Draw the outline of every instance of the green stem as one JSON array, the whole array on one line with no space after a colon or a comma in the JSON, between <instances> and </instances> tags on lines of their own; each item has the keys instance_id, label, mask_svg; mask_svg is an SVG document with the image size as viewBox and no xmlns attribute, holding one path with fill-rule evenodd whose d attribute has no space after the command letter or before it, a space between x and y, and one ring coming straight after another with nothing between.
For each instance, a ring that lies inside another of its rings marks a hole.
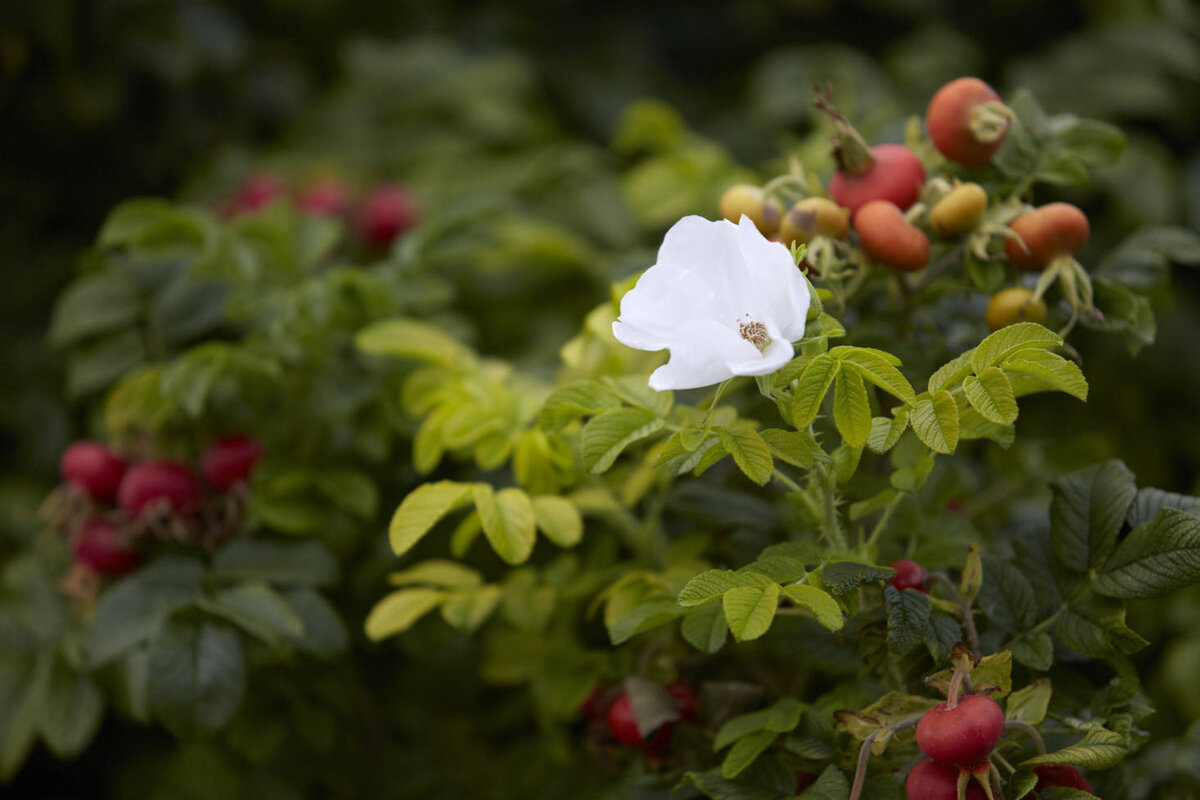
<instances>
[{"instance_id":1,"label":"green stem","mask_svg":"<svg viewBox=\"0 0 1200 800\"><path fill-rule=\"evenodd\" d=\"M781 483L792 492L804 494L804 490L797 482L777 468L773 470L773 477Z\"/></svg>"},{"instance_id":2,"label":"green stem","mask_svg":"<svg viewBox=\"0 0 1200 800\"><path fill-rule=\"evenodd\" d=\"M1023 731L1033 740L1040 756L1047 753L1046 745L1040 734L1035 727L1023 721L1010 719L1005 722L1004 729L1017 729Z\"/></svg>"},{"instance_id":3,"label":"green stem","mask_svg":"<svg viewBox=\"0 0 1200 800\"><path fill-rule=\"evenodd\" d=\"M823 530L830 542L837 548L841 550L847 550L847 543L843 534L837 514L836 504L837 500L836 487L836 475L831 471L822 467L817 476L822 490L822 508Z\"/></svg>"},{"instance_id":4,"label":"green stem","mask_svg":"<svg viewBox=\"0 0 1200 800\"><path fill-rule=\"evenodd\" d=\"M873 529L866 542L866 547L869 548L874 546L889 520L900 500L905 496L903 492L898 492L892 499L885 508L883 514Z\"/></svg>"}]
</instances>

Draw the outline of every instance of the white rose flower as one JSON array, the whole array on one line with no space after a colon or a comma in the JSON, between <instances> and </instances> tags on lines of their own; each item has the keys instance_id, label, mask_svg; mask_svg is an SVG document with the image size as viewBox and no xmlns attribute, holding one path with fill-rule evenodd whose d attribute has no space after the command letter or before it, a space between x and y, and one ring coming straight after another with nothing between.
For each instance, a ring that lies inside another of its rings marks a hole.
<instances>
[{"instance_id":1,"label":"white rose flower","mask_svg":"<svg viewBox=\"0 0 1200 800\"><path fill-rule=\"evenodd\" d=\"M768 241L745 215L737 226L726 220L710 221L698 216L685 217L671 227L665 237L656 261L621 300L619 319L612 324L615 339L632 348L650 351L669 349L670 360L651 375L648 386L658 391L709 386L734 376L755 376L773 373L794 357L792 342L802 338L810 301L809 286L785 245Z\"/></svg>"}]
</instances>

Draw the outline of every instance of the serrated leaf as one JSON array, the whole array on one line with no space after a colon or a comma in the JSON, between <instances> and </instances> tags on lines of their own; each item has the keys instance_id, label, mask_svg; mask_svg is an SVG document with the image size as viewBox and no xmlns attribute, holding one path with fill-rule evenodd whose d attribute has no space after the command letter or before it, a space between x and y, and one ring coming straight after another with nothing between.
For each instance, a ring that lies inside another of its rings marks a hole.
<instances>
[{"instance_id":1,"label":"serrated leaf","mask_svg":"<svg viewBox=\"0 0 1200 800\"><path fill-rule=\"evenodd\" d=\"M1039 671L1048 671L1053 664L1053 641L1047 632L1042 631L1032 636L1020 636L1010 642L1010 649L1015 660L1028 668Z\"/></svg>"},{"instance_id":2,"label":"serrated leaf","mask_svg":"<svg viewBox=\"0 0 1200 800\"><path fill-rule=\"evenodd\" d=\"M1049 678L1039 678L1027 686L1012 692L1005 703L1005 719L1021 721L1035 726L1040 724L1045 718L1052 693L1052 686Z\"/></svg>"},{"instance_id":3,"label":"serrated leaf","mask_svg":"<svg viewBox=\"0 0 1200 800\"><path fill-rule=\"evenodd\" d=\"M402 586L416 584L423 584L440 588L467 588L480 586L483 582L482 576L475 570L453 561L434 559L419 563L405 570L394 572L389 575L389 583L393 586Z\"/></svg>"},{"instance_id":4,"label":"serrated leaf","mask_svg":"<svg viewBox=\"0 0 1200 800\"><path fill-rule=\"evenodd\" d=\"M737 641L749 641L760 637L769 629L777 611L780 588L779 584L773 582L763 585L742 586L725 591L722 599L724 611L730 630Z\"/></svg>"},{"instance_id":5,"label":"serrated leaf","mask_svg":"<svg viewBox=\"0 0 1200 800\"><path fill-rule=\"evenodd\" d=\"M749 428L730 429L722 427L717 429L722 444L726 451L733 456L735 464L751 480L761 486L769 481L773 473L773 460L767 444L757 432Z\"/></svg>"},{"instance_id":6,"label":"serrated leaf","mask_svg":"<svg viewBox=\"0 0 1200 800\"><path fill-rule=\"evenodd\" d=\"M1187 495L1168 492L1154 488L1146 488L1139 490L1129 511L1127 519L1129 524L1134 527L1153 520L1162 509L1168 508L1175 509L1200 516L1200 496Z\"/></svg>"},{"instance_id":7,"label":"serrated leaf","mask_svg":"<svg viewBox=\"0 0 1200 800\"><path fill-rule=\"evenodd\" d=\"M380 320L359 331L355 338L356 346L364 352L374 355L401 357L453 367L459 367L474 360L474 354L457 340L431 325L407 319Z\"/></svg>"},{"instance_id":8,"label":"serrated leaf","mask_svg":"<svg viewBox=\"0 0 1200 800\"><path fill-rule=\"evenodd\" d=\"M419 619L442 603L448 597L444 590L429 588L404 588L388 594L373 607L364 624L365 632L370 639L377 641L406 631Z\"/></svg>"},{"instance_id":9,"label":"serrated leaf","mask_svg":"<svg viewBox=\"0 0 1200 800\"><path fill-rule=\"evenodd\" d=\"M1031 322L1019 322L1001 329L989 335L974 349L971 359L972 371L977 375L984 371L987 367L999 364L1018 352L1027 349L1042 349L1062 345L1062 340L1059 335L1039 324Z\"/></svg>"},{"instance_id":10,"label":"serrated leaf","mask_svg":"<svg viewBox=\"0 0 1200 800\"><path fill-rule=\"evenodd\" d=\"M915 400L915 393L910 383L897 368L900 364L900 360L886 352L870 348L854 347L838 347L830 350L830 355L852 365L863 378L908 404Z\"/></svg>"},{"instance_id":11,"label":"serrated leaf","mask_svg":"<svg viewBox=\"0 0 1200 800\"><path fill-rule=\"evenodd\" d=\"M887 616L887 635L888 649L892 652L901 655L910 651L923 641L926 630L929 624L932 607L929 596L915 589L907 589L901 592L889 585L884 588L885 609Z\"/></svg>"},{"instance_id":12,"label":"serrated leaf","mask_svg":"<svg viewBox=\"0 0 1200 800\"><path fill-rule=\"evenodd\" d=\"M591 419L582 429L581 450L585 468L594 474L602 473L611 467L623 450L631 444L654 433L663 427L664 421L651 410L640 408L621 408L605 412Z\"/></svg>"},{"instance_id":13,"label":"serrated leaf","mask_svg":"<svg viewBox=\"0 0 1200 800\"><path fill-rule=\"evenodd\" d=\"M782 593L796 605L807 609L813 613L819 623L830 631L840 630L844 624L841 608L831 595L815 587L804 585L787 585L782 587Z\"/></svg>"},{"instance_id":14,"label":"serrated leaf","mask_svg":"<svg viewBox=\"0 0 1200 800\"><path fill-rule=\"evenodd\" d=\"M609 627L609 636L613 645L619 645L636 635L668 623L683 615L686 611L671 596L660 596L643 601Z\"/></svg>"},{"instance_id":15,"label":"serrated leaf","mask_svg":"<svg viewBox=\"0 0 1200 800\"><path fill-rule=\"evenodd\" d=\"M1013 632L1026 631L1037 622L1038 605L1031 584L1023 571L1005 561L986 555L983 560L984 570L987 578L981 589L981 603L989 618L1006 630Z\"/></svg>"},{"instance_id":16,"label":"serrated leaf","mask_svg":"<svg viewBox=\"0 0 1200 800\"><path fill-rule=\"evenodd\" d=\"M681 625L681 633L686 641L700 651L711 654L718 652L725 643L728 636L728 627L721 604L710 603L702 606L692 608L683 619Z\"/></svg>"},{"instance_id":17,"label":"serrated leaf","mask_svg":"<svg viewBox=\"0 0 1200 800\"><path fill-rule=\"evenodd\" d=\"M1051 483L1054 498L1050 507L1052 549L1057 559L1072 570L1082 573L1091 568L1102 566L1111 554L1128 511L1136 495L1135 477L1122 462L1115 460L1091 466L1065 476Z\"/></svg>"},{"instance_id":18,"label":"serrated leaf","mask_svg":"<svg viewBox=\"0 0 1200 800\"><path fill-rule=\"evenodd\" d=\"M551 495L545 495L532 498L533 507L537 526L549 540L561 547L573 547L581 541L583 533L583 523L582 516L575 504L564 498Z\"/></svg>"},{"instance_id":19,"label":"serrated leaf","mask_svg":"<svg viewBox=\"0 0 1200 800\"><path fill-rule=\"evenodd\" d=\"M241 638L230 626L213 622L199 622L178 616L169 621L149 643L147 690L152 711L170 729L180 735L194 734L200 731L214 731L224 726L234 716L244 696L246 677L245 656Z\"/></svg>"},{"instance_id":20,"label":"serrated leaf","mask_svg":"<svg viewBox=\"0 0 1200 800\"><path fill-rule=\"evenodd\" d=\"M844 365L838 372L835 384L833 408L835 424L844 441L851 447L862 447L866 442L871 430L871 413L870 404L860 372Z\"/></svg>"},{"instance_id":21,"label":"serrated leaf","mask_svg":"<svg viewBox=\"0 0 1200 800\"><path fill-rule=\"evenodd\" d=\"M802 796L806 800L847 800L850 792L850 785L846 777L833 765L829 765L822 772L815 783L806 790Z\"/></svg>"},{"instance_id":22,"label":"serrated leaf","mask_svg":"<svg viewBox=\"0 0 1200 800\"><path fill-rule=\"evenodd\" d=\"M707 570L690 579L680 592L676 601L683 607L693 607L720 598L730 589L753 586L762 586L772 583L771 579L763 575L750 572L723 570Z\"/></svg>"},{"instance_id":23,"label":"serrated leaf","mask_svg":"<svg viewBox=\"0 0 1200 800\"><path fill-rule=\"evenodd\" d=\"M805 470L810 469L817 460L823 458L825 454L813 435L807 431L788 431L780 429L765 429L760 434L774 457L791 465Z\"/></svg>"},{"instance_id":24,"label":"serrated leaf","mask_svg":"<svg viewBox=\"0 0 1200 800\"><path fill-rule=\"evenodd\" d=\"M1026 767L1050 763L1069 764L1091 770L1102 770L1115 766L1121 762L1128 753L1128 748L1121 734L1106 729L1098 723L1094 723L1079 742L1056 752L1034 757L1021 762L1021 766Z\"/></svg>"},{"instance_id":25,"label":"serrated leaf","mask_svg":"<svg viewBox=\"0 0 1200 800\"><path fill-rule=\"evenodd\" d=\"M970 404L986 419L999 425L1009 425L1015 421L1019 413L1019 409L1012 385L1003 371L997 367L991 366L982 371L978 376L967 376L963 381L964 394Z\"/></svg>"},{"instance_id":26,"label":"serrated leaf","mask_svg":"<svg viewBox=\"0 0 1200 800\"><path fill-rule=\"evenodd\" d=\"M965 352L938 368L928 380L928 393L932 395L943 389L948 389L961 380L971 372L971 367L974 349Z\"/></svg>"},{"instance_id":27,"label":"serrated leaf","mask_svg":"<svg viewBox=\"0 0 1200 800\"><path fill-rule=\"evenodd\" d=\"M1128 654L1142 649L1149 643L1128 627L1125 620L1125 609L1122 604L1094 593L1084 588L1076 588L1068 598L1068 607L1062 610L1055 624L1055 630L1060 638L1071 648L1085 655L1096 656L1105 656L1115 651Z\"/></svg>"},{"instance_id":28,"label":"serrated leaf","mask_svg":"<svg viewBox=\"0 0 1200 800\"><path fill-rule=\"evenodd\" d=\"M1118 547L1092 582L1092 588L1100 594L1121 599L1135 599L1157 597L1186 586L1200 583L1200 517L1179 510L1163 508L1153 520L1134 528Z\"/></svg>"},{"instance_id":29,"label":"serrated leaf","mask_svg":"<svg viewBox=\"0 0 1200 800\"><path fill-rule=\"evenodd\" d=\"M1004 370L1036 377L1050 389L1062 391L1083 401L1087 400L1089 386L1080 369L1075 363L1047 350L1026 349L1018 352L1003 361L1002 366Z\"/></svg>"},{"instance_id":30,"label":"serrated leaf","mask_svg":"<svg viewBox=\"0 0 1200 800\"><path fill-rule=\"evenodd\" d=\"M721 770L723 777L731 779L735 777L747 768L774 742L778 735L772 731L759 730L740 738L731 749L722 763Z\"/></svg>"},{"instance_id":31,"label":"serrated leaf","mask_svg":"<svg viewBox=\"0 0 1200 800\"><path fill-rule=\"evenodd\" d=\"M556 388L547 398L540 413L540 426L549 431L560 430L571 422L582 417L597 414L620 405L622 400L612 389L595 381L581 381Z\"/></svg>"},{"instance_id":32,"label":"serrated leaf","mask_svg":"<svg viewBox=\"0 0 1200 800\"><path fill-rule=\"evenodd\" d=\"M447 624L465 633L471 633L478 629L494 612L501 599L502 591L500 587L495 585L487 585L474 588L464 588L451 591L446 597L441 607L440 613Z\"/></svg>"},{"instance_id":33,"label":"serrated leaf","mask_svg":"<svg viewBox=\"0 0 1200 800\"><path fill-rule=\"evenodd\" d=\"M521 564L530 556L536 539L535 516L534 508L529 496L519 489L507 488L495 493L490 485L479 483L473 485L473 496L484 534L495 551L509 565Z\"/></svg>"},{"instance_id":34,"label":"serrated leaf","mask_svg":"<svg viewBox=\"0 0 1200 800\"><path fill-rule=\"evenodd\" d=\"M832 562L821 568L820 580L835 595L843 595L863 584L887 580L896 574L895 570L889 567L882 567L854 562Z\"/></svg>"},{"instance_id":35,"label":"serrated leaf","mask_svg":"<svg viewBox=\"0 0 1200 800\"><path fill-rule=\"evenodd\" d=\"M795 729L799 724L805 705L794 698L785 697L766 708L736 716L725 722L717 732L712 749L716 752L746 736L759 731L766 731L773 734L786 733Z\"/></svg>"},{"instance_id":36,"label":"serrated leaf","mask_svg":"<svg viewBox=\"0 0 1200 800\"><path fill-rule=\"evenodd\" d=\"M433 528L443 517L467 504L471 497L471 485L445 481L421 485L404 498L394 514L389 526L389 540L394 553L402 556Z\"/></svg>"},{"instance_id":37,"label":"serrated leaf","mask_svg":"<svg viewBox=\"0 0 1200 800\"><path fill-rule=\"evenodd\" d=\"M959 419L957 403L948 391L942 390L932 396L919 399L913 407L910 417L911 427L921 441L935 452L946 454L952 453L957 446L959 435Z\"/></svg>"},{"instance_id":38,"label":"serrated leaf","mask_svg":"<svg viewBox=\"0 0 1200 800\"><path fill-rule=\"evenodd\" d=\"M894 410L894 416L890 419L883 417L876 417L871 420L871 428L865 445L873 452L877 454L884 454L893 448L908 426L909 414L907 408L901 407Z\"/></svg>"},{"instance_id":39,"label":"serrated leaf","mask_svg":"<svg viewBox=\"0 0 1200 800\"><path fill-rule=\"evenodd\" d=\"M818 414L825 395L832 384L840 368L839 362L827 354L822 354L813 358L804 369L793 392L792 416L793 424L798 428L803 429L808 427Z\"/></svg>"}]
</instances>

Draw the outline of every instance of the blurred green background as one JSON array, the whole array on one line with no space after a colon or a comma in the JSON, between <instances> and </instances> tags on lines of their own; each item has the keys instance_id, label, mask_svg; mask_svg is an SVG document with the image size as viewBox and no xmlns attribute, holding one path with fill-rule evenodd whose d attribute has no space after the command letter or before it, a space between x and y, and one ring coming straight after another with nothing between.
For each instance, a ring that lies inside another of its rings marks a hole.
<instances>
[{"instance_id":1,"label":"blurred green background","mask_svg":"<svg viewBox=\"0 0 1200 800\"><path fill-rule=\"evenodd\" d=\"M402 52L446 94L411 103L489 141L497 157L520 151L528 169L560 170L566 177L627 169L638 147L612 140L628 104L653 97L678 110L689 129L763 175L780 168L782 151L822 148L824 135L814 133L810 102L813 82L833 80L841 104L871 137L896 140L940 84L962 74L979 75L1004 94L1021 85L1031 88L1049 111L1111 120L1127 131L1131 144L1120 162L1101 170L1092 185L1058 194L1088 210L1094 235L1082 260L1088 264L1139 226L1170 224L1200 229L1200 14L1191 0L987 0L818 0L658 3L549 0L540 3L295 0L7 0L0 7L0 257L6 287L0 299L0 367L9 378L0 389L0 513L6 526L23 526L54 479L60 449L85 427L80 406L66 400L62 360L43 343L54 299L75 274L77 256L92 240L110 208L139 194L212 198L263 165L294 171L322 159L348 171L414 180L432 203L480 176L421 174L430 140L417 118L396 126L365 88L388 90L389 59ZM1030 410L1031 426L1054 426L1072 446L1051 459L1063 470L1109 456L1125 459L1143 484L1186 493L1200 490L1200 375L1194 352L1200 337L1200 278L1177 267L1170 295L1161 297L1157 342L1134 359L1116 336L1078 335L1094 398L1085 411L1049 399ZM679 163L679 177L701 188L694 196L666 198L626 193L638 224L576 213L569 222L611 249L644 253L678 212L716 216L709 182L733 168L720 152ZM618 259L596 267L557 320L546 320L539 346L518 331L519 316L494 320L484 351L545 365L588 307L604 298L605 284L648 262ZM53 788L63 796L87 795L90 778L107 767L104 735L82 760L65 770L42 752L6 794ZM1189 631L1174 648L1198 650L1194 595L1175 599L1168 615L1147 611L1134 624L1159 643ZM1167 731L1200 711L1165 704L1157 724ZM524 179L497 171L486 176L496 184ZM1144 659L1190 659L1156 650ZM412 44L385 50L371 42ZM663 209L658 222L645 206Z\"/></svg>"}]
</instances>

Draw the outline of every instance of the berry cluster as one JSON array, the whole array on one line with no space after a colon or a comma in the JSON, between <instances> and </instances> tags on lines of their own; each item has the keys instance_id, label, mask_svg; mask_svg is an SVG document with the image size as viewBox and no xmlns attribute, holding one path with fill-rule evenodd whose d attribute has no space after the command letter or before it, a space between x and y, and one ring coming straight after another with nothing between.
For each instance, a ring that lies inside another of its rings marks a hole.
<instances>
[{"instance_id":1,"label":"berry cluster","mask_svg":"<svg viewBox=\"0 0 1200 800\"><path fill-rule=\"evenodd\" d=\"M304 213L313 216L347 220L359 239L370 249L379 250L388 246L399 236L415 227L419 218L417 206L410 192L400 184L386 183L377 185L359 199L355 198L350 187L336 177L321 177L294 191L284 179L271 173L258 173L246 179L226 203L225 214L232 217L255 213L277 202L291 202Z\"/></svg>"},{"instance_id":2,"label":"berry cluster","mask_svg":"<svg viewBox=\"0 0 1200 800\"><path fill-rule=\"evenodd\" d=\"M69 532L77 576L119 576L136 568L142 555L137 541L145 533L156 533L183 541L214 541L221 538L235 520L246 482L262 453L261 445L252 437L233 435L211 441L202 458L199 477L189 466L174 460L151 458L131 463L102 442L77 441L64 450L60 462L60 472L67 491L60 520Z\"/></svg>"},{"instance_id":3,"label":"berry cluster","mask_svg":"<svg viewBox=\"0 0 1200 800\"><path fill-rule=\"evenodd\" d=\"M1048 272L1035 290L1017 286L995 293L984 317L992 331L1020 321L1044 322L1048 310L1041 297L1056 277L1061 280L1067 297L1076 315L1080 310L1093 314L1087 275L1073 257L1087 241L1090 226L1084 213L1066 202L1031 207L1016 197L993 200L981 184L941 174L928 179L926 165L914 151L900 144L869 145L833 104L829 92L817 95L816 106L833 118L836 126L832 152L837 169L825 189L813 176L798 173L782 176L761 187L743 184L729 188L720 199L719 214L733 222L747 215L764 235L789 246L808 245L802 269L821 278L837 273L844 265L857 262L860 269L877 263L901 272L915 272L929 265L932 251L931 236L986 261L1005 257L1018 272ZM1014 116L990 87L978 78L961 78L944 85L933 97L924 116L929 142L943 157L934 167L957 165L950 172L986 167L1003 144ZM780 197L800 195L789 207ZM1000 237L1005 246L988 247Z\"/></svg>"}]
</instances>

